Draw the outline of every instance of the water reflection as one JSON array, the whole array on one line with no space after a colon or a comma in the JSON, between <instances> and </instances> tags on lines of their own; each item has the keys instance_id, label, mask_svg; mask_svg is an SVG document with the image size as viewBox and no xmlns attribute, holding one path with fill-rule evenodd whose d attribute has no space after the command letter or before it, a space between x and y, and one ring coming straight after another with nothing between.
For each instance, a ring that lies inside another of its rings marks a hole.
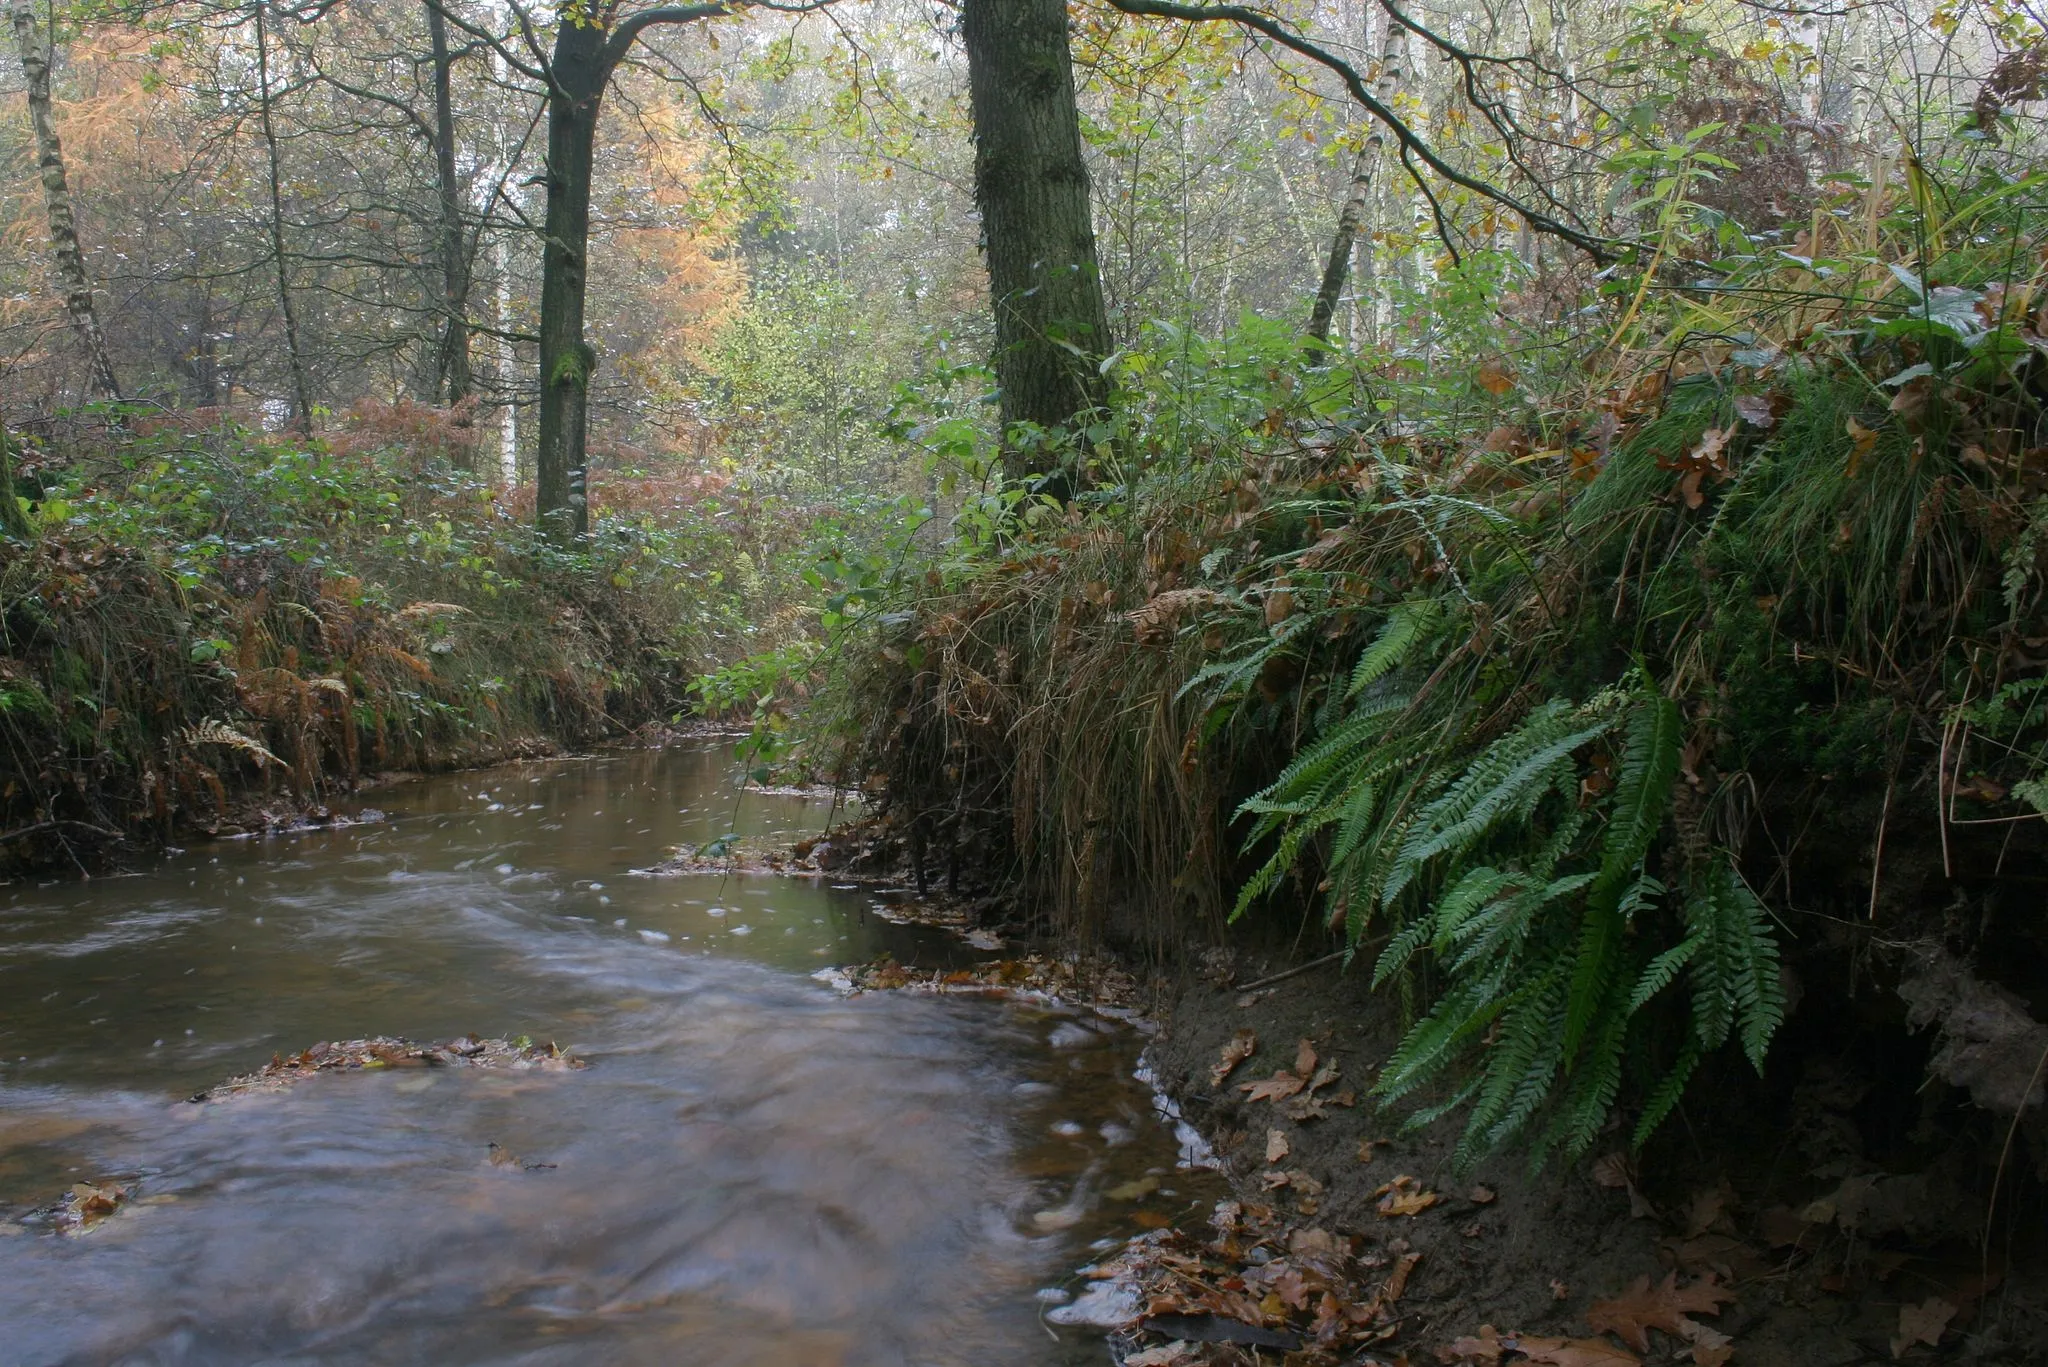
<instances>
[{"instance_id":1,"label":"water reflection","mask_svg":"<svg viewBox=\"0 0 2048 1367\"><path fill-rule=\"evenodd\" d=\"M819 965L890 952L930 963L957 952L954 942L876 917L868 893L790 879L630 878L674 842L819 829L824 804L733 795L719 747L460 775L391 792L384 824L192 851L143 876L0 893L0 1213L21 1211L84 1176L139 1175L142 1201L84 1238L0 1237L0 1312L7 1363L1060 1363L1104 1360L1100 1346L1040 1323L1035 1292L1084 1258L1090 1241L1127 1233L1208 1191L1203 1178L1174 1170L1174 1140L1132 1078L1134 1038L1085 1014L882 994L843 1001L805 976ZM428 1039L472 1031L552 1038L594 1062L577 1074L408 1071L320 1076L285 1094L196 1107L173 1099L318 1039L384 1033ZM490 1164L491 1143L548 1167Z\"/></svg>"}]
</instances>

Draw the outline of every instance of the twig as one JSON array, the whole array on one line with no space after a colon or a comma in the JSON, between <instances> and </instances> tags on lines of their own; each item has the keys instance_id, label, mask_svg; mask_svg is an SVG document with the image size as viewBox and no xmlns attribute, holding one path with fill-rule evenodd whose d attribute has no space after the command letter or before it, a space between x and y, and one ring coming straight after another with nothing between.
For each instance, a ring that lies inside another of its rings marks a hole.
<instances>
[{"instance_id":1,"label":"twig","mask_svg":"<svg viewBox=\"0 0 2048 1367\"><path fill-rule=\"evenodd\" d=\"M1873 923L1876 919L1879 893L1881 865L1885 836L1897 772L1896 767L1888 780L1876 836L1868 913L1868 917Z\"/></svg>"},{"instance_id":2,"label":"twig","mask_svg":"<svg viewBox=\"0 0 2048 1367\"><path fill-rule=\"evenodd\" d=\"M1304 974L1330 963L1350 956L1354 950L1347 948L1247 984L1240 985L1233 990L1241 992L1255 991Z\"/></svg>"},{"instance_id":3,"label":"twig","mask_svg":"<svg viewBox=\"0 0 2048 1367\"><path fill-rule=\"evenodd\" d=\"M80 820L57 818L28 825L0 835L0 844L65 827L72 827L111 840L119 840L123 838L120 832Z\"/></svg>"},{"instance_id":4,"label":"twig","mask_svg":"<svg viewBox=\"0 0 2048 1367\"><path fill-rule=\"evenodd\" d=\"M1988 1276L1988 1261L1996 1204L2003 1175L2020 1121L2036 1086L2040 1084L2044 1070L2048 1070L2048 1048L2044 1048L2042 1055L2025 1089L2020 1096L2013 1119L2002 1147L1999 1163L1994 1175L1994 1183L1988 1200L1985 1228L1980 1253L1980 1276Z\"/></svg>"}]
</instances>

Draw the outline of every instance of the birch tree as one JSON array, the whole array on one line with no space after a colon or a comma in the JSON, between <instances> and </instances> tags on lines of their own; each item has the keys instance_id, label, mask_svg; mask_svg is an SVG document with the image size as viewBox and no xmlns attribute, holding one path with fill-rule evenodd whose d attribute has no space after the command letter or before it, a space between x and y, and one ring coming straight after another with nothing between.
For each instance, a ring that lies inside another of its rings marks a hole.
<instances>
[{"instance_id":1,"label":"birch tree","mask_svg":"<svg viewBox=\"0 0 2048 1367\"><path fill-rule=\"evenodd\" d=\"M39 37L31 0L17 0L11 11L13 29L23 70L57 285L72 326L86 352L88 390L94 398L115 402L121 396L97 311L77 227L61 140L52 111L50 51Z\"/></svg>"}]
</instances>

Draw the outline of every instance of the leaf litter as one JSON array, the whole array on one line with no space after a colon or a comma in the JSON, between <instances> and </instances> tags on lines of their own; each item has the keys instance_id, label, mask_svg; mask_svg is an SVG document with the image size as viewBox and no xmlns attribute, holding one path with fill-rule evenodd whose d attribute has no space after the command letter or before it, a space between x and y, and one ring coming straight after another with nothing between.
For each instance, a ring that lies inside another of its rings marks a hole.
<instances>
[{"instance_id":1,"label":"leaf litter","mask_svg":"<svg viewBox=\"0 0 2048 1367\"><path fill-rule=\"evenodd\" d=\"M443 1042L423 1044L400 1037L381 1037L318 1043L292 1056L276 1055L257 1072L236 1076L189 1098L192 1103L216 1103L255 1093L281 1093L319 1073L391 1069L447 1067L523 1071L569 1071L588 1066L553 1043L540 1044L525 1036L510 1039L486 1038L473 1034Z\"/></svg>"},{"instance_id":2,"label":"leaf litter","mask_svg":"<svg viewBox=\"0 0 2048 1367\"><path fill-rule=\"evenodd\" d=\"M1272 1361L1276 1351L1300 1367L1326 1367L1360 1361L1363 1351L1393 1339L1402 1325L1400 1302L1421 1255L1411 1252L1395 1256L1365 1247L1364 1240L1319 1227L1294 1225L1267 1206L1226 1200L1215 1207L1205 1239L1188 1230L1157 1230L1132 1239L1111 1257L1081 1271L1091 1282L1116 1286L1123 1294L1097 1301L1121 1307L1121 1313L1106 1323L1124 1367L1187 1367Z\"/></svg>"}]
</instances>

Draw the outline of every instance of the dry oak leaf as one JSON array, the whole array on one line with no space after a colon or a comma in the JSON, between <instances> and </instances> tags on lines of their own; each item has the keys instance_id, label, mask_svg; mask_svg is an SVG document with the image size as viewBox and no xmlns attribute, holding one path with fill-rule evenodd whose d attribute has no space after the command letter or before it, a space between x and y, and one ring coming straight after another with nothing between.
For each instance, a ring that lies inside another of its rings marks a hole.
<instances>
[{"instance_id":1,"label":"dry oak leaf","mask_svg":"<svg viewBox=\"0 0 2048 1367\"><path fill-rule=\"evenodd\" d=\"M1437 1193L1423 1189L1415 1177L1399 1174L1390 1182L1377 1189L1374 1194L1380 1198L1376 1207L1381 1218L1412 1217L1436 1204L1440 1198Z\"/></svg>"},{"instance_id":2,"label":"dry oak leaf","mask_svg":"<svg viewBox=\"0 0 2048 1367\"><path fill-rule=\"evenodd\" d=\"M1938 1346L1949 1323L1958 1312L1959 1306L1939 1297L1933 1297L1919 1304L1905 1304L1900 1306L1898 1334L1889 1341L1893 1358L1901 1357L1907 1349L1917 1343L1933 1347Z\"/></svg>"},{"instance_id":3,"label":"dry oak leaf","mask_svg":"<svg viewBox=\"0 0 2048 1367\"><path fill-rule=\"evenodd\" d=\"M1671 1272L1660 1285L1653 1287L1647 1274L1639 1278L1615 1298L1595 1302L1587 1309L1587 1324L1596 1332L1611 1332L1640 1352L1649 1351L1648 1328L1658 1328L1675 1336L1686 1337L1687 1313L1716 1314L1723 1303L1733 1299L1733 1294L1708 1277L1681 1289L1677 1284L1677 1272Z\"/></svg>"},{"instance_id":4,"label":"dry oak leaf","mask_svg":"<svg viewBox=\"0 0 2048 1367\"><path fill-rule=\"evenodd\" d=\"M1278 1163L1287 1157L1290 1150L1289 1142L1285 1134L1277 1129L1269 1129L1265 1149L1265 1161L1269 1164Z\"/></svg>"},{"instance_id":5,"label":"dry oak leaf","mask_svg":"<svg viewBox=\"0 0 2048 1367\"><path fill-rule=\"evenodd\" d=\"M1492 1325L1482 1325L1476 1335L1463 1336L1454 1340L1448 1345L1437 1350L1436 1356L1443 1364L1463 1364L1469 1367L1497 1367L1505 1347L1498 1332Z\"/></svg>"},{"instance_id":6,"label":"dry oak leaf","mask_svg":"<svg viewBox=\"0 0 2048 1367\"><path fill-rule=\"evenodd\" d=\"M1335 1071L1330 1069L1328 1080L1315 1073L1317 1056L1311 1042L1305 1038L1300 1041L1294 1071L1277 1070L1270 1078L1239 1084L1239 1089L1247 1094L1247 1101L1282 1101L1308 1088L1318 1087L1335 1080ZM1313 1084L1308 1080L1313 1077L1317 1079Z\"/></svg>"},{"instance_id":7,"label":"dry oak leaf","mask_svg":"<svg viewBox=\"0 0 2048 1367\"><path fill-rule=\"evenodd\" d=\"M1256 1033L1249 1029L1239 1029L1223 1047L1216 1065L1212 1066L1210 1074L1212 1087L1221 1086L1231 1072L1256 1050Z\"/></svg>"},{"instance_id":8,"label":"dry oak leaf","mask_svg":"<svg viewBox=\"0 0 2048 1367\"><path fill-rule=\"evenodd\" d=\"M1681 1318L1684 1335L1692 1345L1691 1357L1696 1367L1725 1367L1732 1357L1734 1350L1732 1337L1694 1320Z\"/></svg>"},{"instance_id":9,"label":"dry oak leaf","mask_svg":"<svg viewBox=\"0 0 2048 1367\"><path fill-rule=\"evenodd\" d=\"M1480 1183L1471 1188L1467 1195L1467 1200L1476 1205L1485 1205L1493 1203L1497 1198L1497 1194L1493 1188Z\"/></svg>"},{"instance_id":10,"label":"dry oak leaf","mask_svg":"<svg viewBox=\"0 0 2048 1367\"><path fill-rule=\"evenodd\" d=\"M1575 1339L1543 1338L1517 1335L1511 1341L1513 1347L1526 1356L1529 1361L1551 1367L1638 1367L1640 1360L1635 1355L1597 1339Z\"/></svg>"}]
</instances>

